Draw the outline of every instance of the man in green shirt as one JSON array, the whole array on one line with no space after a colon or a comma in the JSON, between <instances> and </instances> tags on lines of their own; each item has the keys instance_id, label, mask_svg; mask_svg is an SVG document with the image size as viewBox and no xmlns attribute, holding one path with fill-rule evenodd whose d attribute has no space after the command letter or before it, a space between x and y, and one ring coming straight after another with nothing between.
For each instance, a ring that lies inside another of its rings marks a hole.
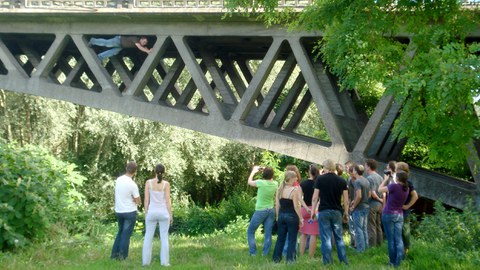
<instances>
[{"instance_id":1,"label":"man in green shirt","mask_svg":"<svg viewBox=\"0 0 480 270\"><path fill-rule=\"evenodd\" d=\"M272 167L265 167L263 170L263 180L253 180L254 175L262 169L258 166L254 166L248 180L248 185L258 188L257 195L257 199L254 213L252 217L247 231L247 235L250 255L255 257L256 251L255 233L259 226L263 223L264 233L264 243L262 256L265 256L269 254L272 242L272 230L275 218L274 201L274 197L278 186L277 182L273 181L274 173Z\"/></svg>"}]
</instances>

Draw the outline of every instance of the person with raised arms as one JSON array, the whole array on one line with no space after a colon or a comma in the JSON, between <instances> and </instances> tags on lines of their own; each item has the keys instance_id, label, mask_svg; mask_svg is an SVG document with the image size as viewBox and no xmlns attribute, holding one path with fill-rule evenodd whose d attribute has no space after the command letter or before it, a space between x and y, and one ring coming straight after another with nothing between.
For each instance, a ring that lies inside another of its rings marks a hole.
<instances>
[{"instance_id":1,"label":"person with raised arms","mask_svg":"<svg viewBox=\"0 0 480 270\"><path fill-rule=\"evenodd\" d=\"M254 187L258 188L257 194L257 198L255 207L255 211L250 221L247 231L247 237L249 248L249 254L252 256L256 256L256 248L255 233L259 226L263 223L264 233L264 242L262 256L267 256L270 252L272 241L272 230L275 219L274 202L274 197L278 186L277 182L273 181L274 173L273 169L269 167L262 168L258 166L254 166L247 181L248 185ZM258 180L254 180L255 173L262 172L263 179Z\"/></svg>"}]
</instances>

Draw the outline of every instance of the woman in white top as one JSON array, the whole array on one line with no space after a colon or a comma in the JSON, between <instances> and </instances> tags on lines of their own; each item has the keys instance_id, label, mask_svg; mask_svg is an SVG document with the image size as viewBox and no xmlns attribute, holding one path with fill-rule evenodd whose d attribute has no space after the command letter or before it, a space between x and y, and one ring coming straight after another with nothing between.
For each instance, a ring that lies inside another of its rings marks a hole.
<instances>
[{"instance_id":1,"label":"woman in white top","mask_svg":"<svg viewBox=\"0 0 480 270\"><path fill-rule=\"evenodd\" d=\"M147 180L145 184L145 202L144 200L146 218L145 219L146 230L142 254L142 260L143 266L149 265L151 263L152 251L152 242L157 223L158 221L161 242L160 259L161 266L169 266L169 250L168 233L169 227L173 222L172 211L171 207L170 186L169 182L162 179L165 172L165 167L161 164L157 164L155 170L156 178Z\"/></svg>"}]
</instances>

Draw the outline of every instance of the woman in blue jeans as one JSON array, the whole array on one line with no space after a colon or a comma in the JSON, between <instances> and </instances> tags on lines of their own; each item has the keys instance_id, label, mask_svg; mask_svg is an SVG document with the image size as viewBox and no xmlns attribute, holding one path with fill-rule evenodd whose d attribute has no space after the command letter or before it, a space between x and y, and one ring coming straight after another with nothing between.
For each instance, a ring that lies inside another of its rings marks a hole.
<instances>
[{"instance_id":1,"label":"woman in blue jeans","mask_svg":"<svg viewBox=\"0 0 480 270\"><path fill-rule=\"evenodd\" d=\"M399 266L401 261L404 257L404 247L402 239L403 214L403 210L402 208L407 198L409 190L407 180L409 175L405 172L400 170L396 174L396 183L387 184L390 178L386 177L378 189L378 193L388 193L387 201L382 214L382 221L388 244L389 263L394 266Z\"/></svg>"},{"instance_id":2,"label":"woman in blue jeans","mask_svg":"<svg viewBox=\"0 0 480 270\"><path fill-rule=\"evenodd\" d=\"M280 262L282 259L282 251L288 234L288 245L286 258L288 263L291 263L295 261L296 246L296 241L299 228L303 226L303 219L301 214L297 189L294 185L297 180L297 174L292 171L287 171L283 182L282 183L276 194L276 201L275 208L277 216L278 232L277 231L278 236L274 251L273 258L273 262Z\"/></svg>"}]
</instances>

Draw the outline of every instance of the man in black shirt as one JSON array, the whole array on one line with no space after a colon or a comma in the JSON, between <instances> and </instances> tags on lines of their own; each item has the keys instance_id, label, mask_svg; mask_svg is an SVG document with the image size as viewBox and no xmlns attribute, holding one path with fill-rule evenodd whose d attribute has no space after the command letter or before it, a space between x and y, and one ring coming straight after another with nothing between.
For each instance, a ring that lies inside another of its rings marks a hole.
<instances>
[{"instance_id":1,"label":"man in black shirt","mask_svg":"<svg viewBox=\"0 0 480 270\"><path fill-rule=\"evenodd\" d=\"M340 262L347 264L346 249L343 239L342 216L342 211L341 198L343 194L344 203L343 208L343 219L346 223L348 215L348 205L349 205L347 184L345 180L335 174L335 163L329 159L323 162L323 167L324 174L317 177L311 205L316 206L320 195L321 197L320 203L318 209L318 219L321 238L321 249L324 264L328 264L333 263L331 237L333 228L333 233L337 247L337 251ZM314 214L312 210L312 219Z\"/></svg>"}]
</instances>

